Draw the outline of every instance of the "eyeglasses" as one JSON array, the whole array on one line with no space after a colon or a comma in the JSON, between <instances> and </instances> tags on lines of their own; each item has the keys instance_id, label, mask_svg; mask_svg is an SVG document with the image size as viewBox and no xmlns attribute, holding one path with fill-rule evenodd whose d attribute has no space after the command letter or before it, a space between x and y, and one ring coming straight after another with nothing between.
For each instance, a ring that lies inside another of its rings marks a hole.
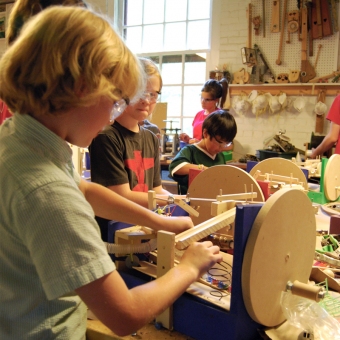
<instances>
[{"instance_id":1,"label":"eyeglasses","mask_svg":"<svg viewBox=\"0 0 340 340\"><path fill-rule=\"evenodd\" d=\"M155 91L157 92L144 92L141 98L141 99L146 100L150 101L148 102L151 103L155 103L157 100L159 95L161 95L161 92Z\"/></svg>"},{"instance_id":2,"label":"eyeglasses","mask_svg":"<svg viewBox=\"0 0 340 340\"><path fill-rule=\"evenodd\" d=\"M217 139L215 138L217 137L213 137L213 139L217 142L220 147L225 148L229 147L233 144L232 140L231 142L227 142L221 141Z\"/></svg>"},{"instance_id":3,"label":"eyeglasses","mask_svg":"<svg viewBox=\"0 0 340 340\"><path fill-rule=\"evenodd\" d=\"M210 99L201 97L200 100L201 98L201 102L209 102L207 103L218 100L216 99Z\"/></svg>"},{"instance_id":4,"label":"eyeglasses","mask_svg":"<svg viewBox=\"0 0 340 340\"><path fill-rule=\"evenodd\" d=\"M124 111L129 104L129 99L127 98L122 98L114 103L110 116L110 121L113 121L119 117Z\"/></svg>"}]
</instances>

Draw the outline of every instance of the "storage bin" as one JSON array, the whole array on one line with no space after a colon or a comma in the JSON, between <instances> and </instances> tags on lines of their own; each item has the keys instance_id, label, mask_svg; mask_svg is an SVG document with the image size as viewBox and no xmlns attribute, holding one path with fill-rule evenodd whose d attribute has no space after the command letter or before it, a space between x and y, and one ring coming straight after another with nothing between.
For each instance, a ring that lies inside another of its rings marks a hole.
<instances>
[{"instance_id":1,"label":"storage bin","mask_svg":"<svg viewBox=\"0 0 340 340\"><path fill-rule=\"evenodd\" d=\"M224 151L222 152L224 157L225 162L231 161L233 156L233 155L232 151Z\"/></svg>"},{"instance_id":2,"label":"storage bin","mask_svg":"<svg viewBox=\"0 0 340 340\"><path fill-rule=\"evenodd\" d=\"M259 154L259 158L261 162L263 160L265 159L275 157L279 157L287 159L291 159L292 157L296 157L297 153L297 151L285 152L281 152L266 150L258 150Z\"/></svg>"}]
</instances>

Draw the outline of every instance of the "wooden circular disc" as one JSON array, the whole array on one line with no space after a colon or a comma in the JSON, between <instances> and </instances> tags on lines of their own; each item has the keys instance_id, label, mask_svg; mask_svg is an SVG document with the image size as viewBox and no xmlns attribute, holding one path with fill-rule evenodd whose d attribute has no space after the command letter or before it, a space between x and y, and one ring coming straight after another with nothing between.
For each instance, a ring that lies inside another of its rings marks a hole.
<instances>
[{"instance_id":1,"label":"wooden circular disc","mask_svg":"<svg viewBox=\"0 0 340 340\"><path fill-rule=\"evenodd\" d=\"M288 23L288 27L287 28L290 33L294 33L294 32L298 31L299 27L299 25L297 21L291 21Z\"/></svg>"},{"instance_id":2,"label":"wooden circular disc","mask_svg":"<svg viewBox=\"0 0 340 340\"><path fill-rule=\"evenodd\" d=\"M338 154L333 154L329 159L326 165L324 176L323 175L324 181L324 190L326 198L331 201L336 201L338 198L340 194L340 190L335 189L340 186L340 175L339 171L340 167L340 155Z\"/></svg>"},{"instance_id":3,"label":"wooden circular disc","mask_svg":"<svg viewBox=\"0 0 340 340\"><path fill-rule=\"evenodd\" d=\"M298 166L290 160L278 157L272 157L274 158L269 158L262 161L257 164L250 170L249 174L253 177L257 170L261 170L261 174L269 173L268 174L274 173L273 174L289 177L291 176L294 178L298 178L299 182L302 182L302 186L307 190L308 189L308 185L306 177L300 167Z\"/></svg>"},{"instance_id":4,"label":"wooden circular disc","mask_svg":"<svg viewBox=\"0 0 340 340\"><path fill-rule=\"evenodd\" d=\"M264 202L264 197L261 189L256 180L245 171L237 167L229 165L216 165L208 168L196 176L190 185L188 191L189 197L194 198L201 198L216 199L217 196L221 194L220 191L222 191L222 195L249 192L253 191L257 193L257 197L254 201ZM199 207L199 216L197 217L191 216L194 225L201 223L213 217L211 214L211 203L209 202Z\"/></svg>"},{"instance_id":5,"label":"wooden circular disc","mask_svg":"<svg viewBox=\"0 0 340 340\"><path fill-rule=\"evenodd\" d=\"M314 256L316 237L316 223L314 211L311 201L305 193L297 189L281 189L270 197L264 204L256 217L249 235L244 254L242 270L242 288L244 303L249 314L255 321L268 327L276 326L285 320L280 304L281 292L286 291L286 285L288 281L294 282L296 280L307 284L310 274Z\"/></svg>"}]
</instances>

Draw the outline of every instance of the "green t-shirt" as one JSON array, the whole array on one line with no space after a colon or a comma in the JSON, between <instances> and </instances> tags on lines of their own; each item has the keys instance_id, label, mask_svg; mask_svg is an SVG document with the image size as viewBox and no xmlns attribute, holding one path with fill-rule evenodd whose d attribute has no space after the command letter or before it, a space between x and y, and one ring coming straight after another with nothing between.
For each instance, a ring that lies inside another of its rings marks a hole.
<instances>
[{"instance_id":1,"label":"green t-shirt","mask_svg":"<svg viewBox=\"0 0 340 340\"><path fill-rule=\"evenodd\" d=\"M173 179L179 183L181 194L186 194L188 190L188 183L189 175L177 175L174 173L182 167L187 164L201 164L205 166L205 167L209 167L217 165L221 165L225 164L223 153L221 152L213 156L208 153L194 144L192 145L188 145L181 149L177 155L174 158L169 166L169 171L170 175Z\"/></svg>"}]
</instances>

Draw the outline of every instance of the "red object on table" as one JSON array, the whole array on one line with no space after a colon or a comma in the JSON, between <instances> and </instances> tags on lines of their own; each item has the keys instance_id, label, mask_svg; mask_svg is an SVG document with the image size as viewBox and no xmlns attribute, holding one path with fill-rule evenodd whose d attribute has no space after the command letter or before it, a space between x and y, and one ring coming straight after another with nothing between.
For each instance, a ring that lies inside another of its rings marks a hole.
<instances>
[{"instance_id":1,"label":"red object on table","mask_svg":"<svg viewBox=\"0 0 340 340\"><path fill-rule=\"evenodd\" d=\"M188 187L190 187L190 185L195 177L204 170L200 169L189 169L189 176L188 183Z\"/></svg>"}]
</instances>

